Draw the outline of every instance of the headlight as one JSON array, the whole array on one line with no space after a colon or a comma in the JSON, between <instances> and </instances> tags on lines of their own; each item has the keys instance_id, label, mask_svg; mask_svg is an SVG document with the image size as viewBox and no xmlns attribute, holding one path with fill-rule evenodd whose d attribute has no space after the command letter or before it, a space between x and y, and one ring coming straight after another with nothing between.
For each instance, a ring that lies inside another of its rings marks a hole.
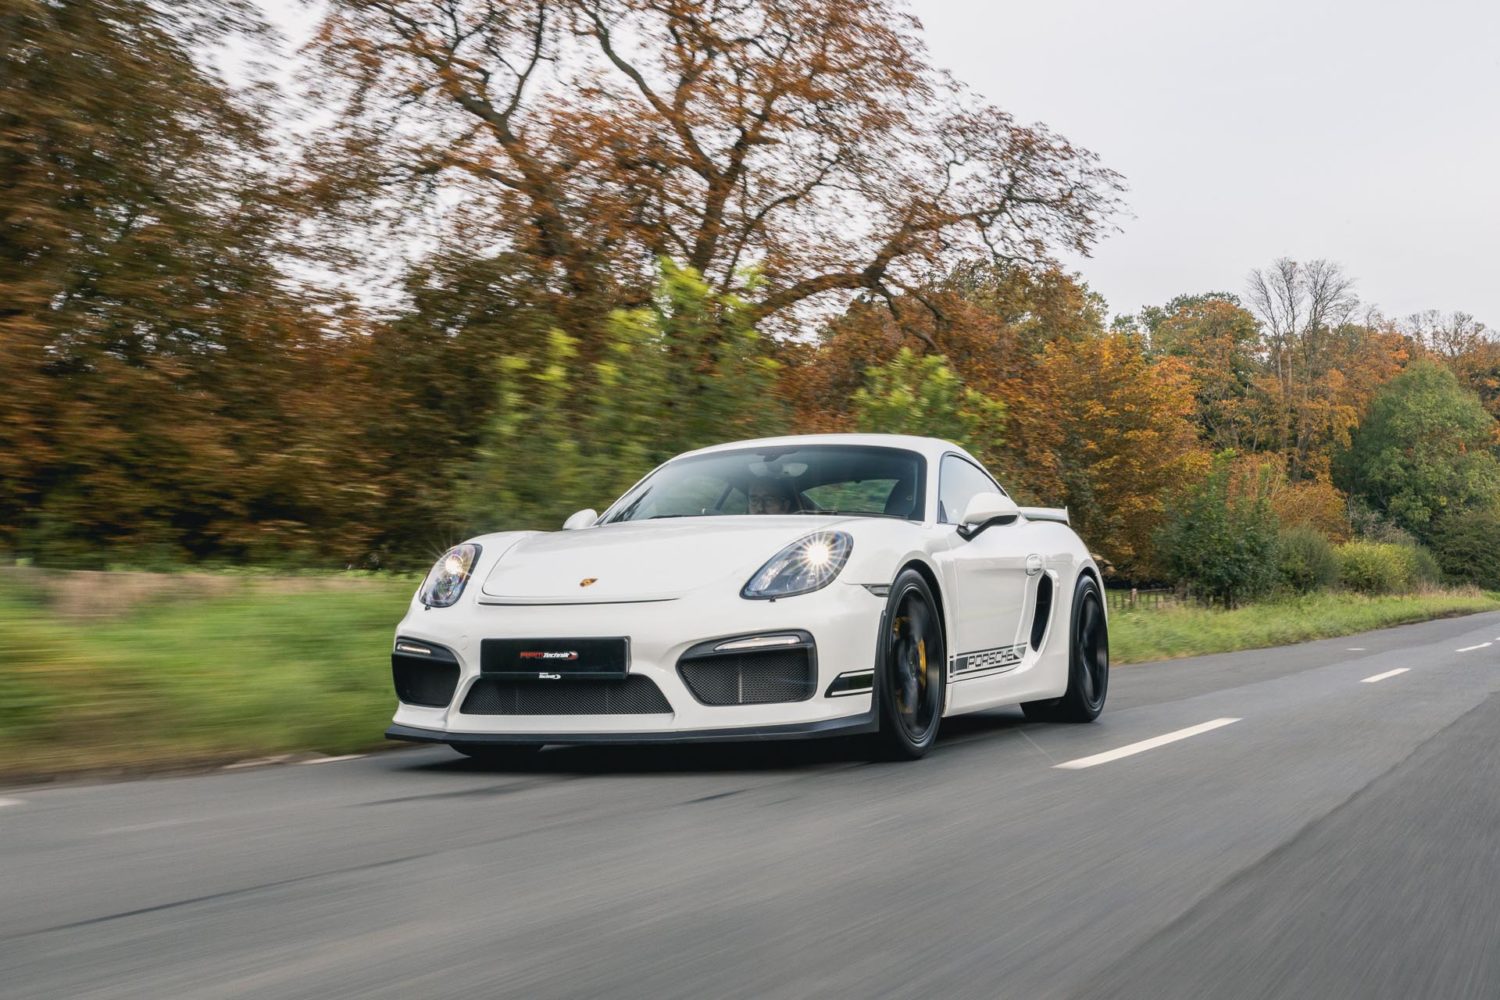
<instances>
[{"instance_id":1,"label":"headlight","mask_svg":"<svg viewBox=\"0 0 1500 1000\"><path fill-rule=\"evenodd\" d=\"M481 552L481 547L471 542L452 548L441 557L429 572L418 592L418 598L427 607L449 607L458 601L469 579L471 572Z\"/></svg>"},{"instance_id":2,"label":"headlight","mask_svg":"<svg viewBox=\"0 0 1500 1000\"><path fill-rule=\"evenodd\" d=\"M809 593L822 588L834 580L845 565L852 549L852 537L846 533L837 531L824 531L809 535L784 548L758 570L742 589L741 596L748 599L772 599Z\"/></svg>"}]
</instances>

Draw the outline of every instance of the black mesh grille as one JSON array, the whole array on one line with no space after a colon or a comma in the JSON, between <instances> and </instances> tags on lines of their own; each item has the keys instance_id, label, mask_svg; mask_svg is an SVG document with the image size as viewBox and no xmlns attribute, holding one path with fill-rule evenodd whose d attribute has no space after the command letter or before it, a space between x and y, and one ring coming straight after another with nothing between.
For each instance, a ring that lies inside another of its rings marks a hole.
<instances>
[{"instance_id":1,"label":"black mesh grille","mask_svg":"<svg viewBox=\"0 0 1500 1000\"><path fill-rule=\"evenodd\" d=\"M678 663L679 672L693 696L703 704L717 706L805 701L814 693L816 682L814 664L808 648L782 648L683 659Z\"/></svg>"},{"instance_id":2,"label":"black mesh grille","mask_svg":"<svg viewBox=\"0 0 1500 1000\"><path fill-rule=\"evenodd\" d=\"M392 670L395 689L400 701L407 704L430 707L446 707L452 699L459 680L460 668L449 652L429 645L432 655L412 655L392 652Z\"/></svg>"},{"instance_id":3,"label":"black mesh grille","mask_svg":"<svg viewBox=\"0 0 1500 1000\"><path fill-rule=\"evenodd\" d=\"M462 713L478 715L605 715L672 714L670 704L655 683L643 675L630 675L624 681L608 680L517 681L482 677L471 688L461 708Z\"/></svg>"}]
</instances>

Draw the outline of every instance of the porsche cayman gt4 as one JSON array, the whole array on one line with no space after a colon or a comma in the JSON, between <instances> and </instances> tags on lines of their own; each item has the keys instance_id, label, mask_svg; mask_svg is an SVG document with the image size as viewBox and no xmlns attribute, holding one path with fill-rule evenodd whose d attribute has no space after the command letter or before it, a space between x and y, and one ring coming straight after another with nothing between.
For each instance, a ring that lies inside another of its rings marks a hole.
<instances>
[{"instance_id":1,"label":"porsche cayman gt4","mask_svg":"<svg viewBox=\"0 0 1500 1000\"><path fill-rule=\"evenodd\" d=\"M942 439L850 434L785 437L720 445L680 455L650 472L602 514L580 510L557 532L515 531L478 536L446 552L423 581L397 631L391 659L399 704L389 738L446 744L473 757L503 756L551 744L623 744L776 739L868 734L880 756L915 758L931 749L944 717L1018 702L1032 719L1091 722L1102 710L1109 682L1107 616L1098 568L1061 509L1019 507L973 455Z\"/></svg>"}]
</instances>

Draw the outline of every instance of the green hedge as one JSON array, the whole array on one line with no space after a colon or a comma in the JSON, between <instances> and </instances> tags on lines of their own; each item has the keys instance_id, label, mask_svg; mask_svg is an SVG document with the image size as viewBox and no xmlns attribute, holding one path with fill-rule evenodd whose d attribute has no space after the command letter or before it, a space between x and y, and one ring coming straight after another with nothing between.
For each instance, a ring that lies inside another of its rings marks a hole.
<instances>
[{"instance_id":1,"label":"green hedge","mask_svg":"<svg viewBox=\"0 0 1500 1000\"><path fill-rule=\"evenodd\" d=\"M1431 552L1421 546L1362 541L1351 541L1339 546L1336 551L1339 567L1339 582L1348 589L1364 594L1386 594L1407 592L1436 582L1442 573Z\"/></svg>"}]
</instances>

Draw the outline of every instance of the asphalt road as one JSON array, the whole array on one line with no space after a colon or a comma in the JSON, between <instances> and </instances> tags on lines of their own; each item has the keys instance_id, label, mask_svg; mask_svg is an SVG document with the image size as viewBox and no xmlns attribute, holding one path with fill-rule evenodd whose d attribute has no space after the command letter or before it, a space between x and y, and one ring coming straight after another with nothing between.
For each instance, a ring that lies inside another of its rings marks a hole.
<instances>
[{"instance_id":1,"label":"asphalt road","mask_svg":"<svg viewBox=\"0 0 1500 1000\"><path fill-rule=\"evenodd\" d=\"M918 764L866 764L851 745L547 750L524 770L486 770L439 748L179 778L0 792L0 997L151 997L1141 997L1500 998L1500 614L1488 614L1279 649L1116 669L1104 718L1079 728L1028 724L1013 710L949 721L938 750ZM1156 744L1127 757L1112 753L1145 740Z\"/></svg>"}]
</instances>

